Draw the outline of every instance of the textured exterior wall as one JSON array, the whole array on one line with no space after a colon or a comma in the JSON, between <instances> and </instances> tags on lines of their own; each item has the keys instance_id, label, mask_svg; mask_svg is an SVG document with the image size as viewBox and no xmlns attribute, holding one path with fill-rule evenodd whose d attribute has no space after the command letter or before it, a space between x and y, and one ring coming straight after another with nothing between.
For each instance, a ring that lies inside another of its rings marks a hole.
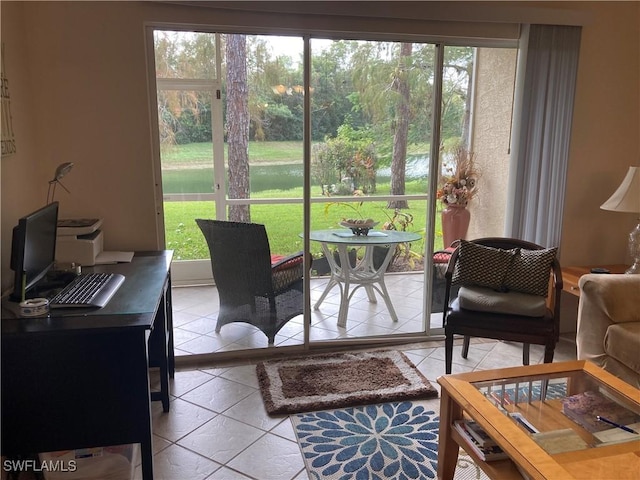
<instances>
[{"instance_id":1,"label":"textured exterior wall","mask_svg":"<svg viewBox=\"0 0 640 480\"><path fill-rule=\"evenodd\" d=\"M489 236L500 236L504 235L505 211L509 170L509 148L515 68L517 57L517 49L495 49L483 48L478 50L476 62L476 89L474 101L475 114L472 129L471 149L476 153L476 161L482 173L478 183L478 194L470 203L471 221L467 237L470 239Z\"/></svg>"}]
</instances>

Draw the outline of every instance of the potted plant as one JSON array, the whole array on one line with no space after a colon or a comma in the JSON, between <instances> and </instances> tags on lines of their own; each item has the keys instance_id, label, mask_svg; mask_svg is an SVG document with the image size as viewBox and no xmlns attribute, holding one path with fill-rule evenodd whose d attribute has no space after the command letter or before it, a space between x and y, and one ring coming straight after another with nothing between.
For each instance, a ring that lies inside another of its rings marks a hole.
<instances>
[{"instance_id":1,"label":"potted plant","mask_svg":"<svg viewBox=\"0 0 640 480\"><path fill-rule=\"evenodd\" d=\"M316 276L323 276L327 275L331 272L331 268L328 260L323 253L321 253L316 256L314 256L312 264L312 271L314 271ZM350 249L348 253L349 262L353 268L356 264L357 260L357 253L356 249ZM334 259L337 264L340 265L340 259L337 251L334 251L333 254Z\"/></svg>"},{"instance_id":2,"label":"potted plant","mask_svg":"<svg viewBox=\"0 0 640 480\"><path fill-rule=\"evenodd\" d=\"M470 213L466 207L470 200L477 194L477 181L479 174L475 164L475 154L463 147L459 146L454 149L451 164L446 167L445 173L441 175L439 183L440 187L437 192L437 197L445 207L441 214L444 246L446 247L458 239L465 239L470 221Z\"/></svg>"},{"instance_id":3,"label":"potted plant","mask_svg":"<svg viewBox=\"0 0 640 480\"><path fill-rule=\"evenodd\" d=\"M412 251L410 242L396 245L391 261L389 261L389 268L401 259L412 271L417 261L422 260L423 255L417 252ZM389 215L386 211L383 211L388 220L383 224L382 229L387 230L407 231L407 229L413 225L413 215L407 212L403 212L399 209L395 209L393 215ZM378 268L382 263L388 252L388 247L374 246L373 263L375 268Z\"/></svg>"}]
</instances>

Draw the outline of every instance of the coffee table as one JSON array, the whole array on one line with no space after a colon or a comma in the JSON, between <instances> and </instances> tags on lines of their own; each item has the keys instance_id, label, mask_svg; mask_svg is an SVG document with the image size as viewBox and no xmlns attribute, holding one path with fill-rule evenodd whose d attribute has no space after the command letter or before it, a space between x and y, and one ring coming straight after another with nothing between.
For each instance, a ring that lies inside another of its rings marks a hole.
<instances>
[{"instance_id":1,"label":"coffee table","mask_svg":"<svg viewBox=\"0 0 640 480\"><path fill-rule=\"evenodd\" d=\"M640 414L640 391L588 361L573 361L442 376L438 380L441 390L440 433L438 459L438 479L453 479L459 448L462 447L491 478L574 479L636 479L640 477L640 436L621 431L624 441L601 445L595 435L563 414L562 398L589 391L598 391L637 415ZM454 421L464 418L474 420L498 445L507 454L508 459L483 461L472 450L465 439L453 426ZM521 413L525 420L547 437L561 432L583 440L584 445L568 447L572 442L561 443L561 452L544 445L538 434L531 434L508 413ZM610 431L617 434L619 429L612 427Z\"/></svg>"}]
</instances>

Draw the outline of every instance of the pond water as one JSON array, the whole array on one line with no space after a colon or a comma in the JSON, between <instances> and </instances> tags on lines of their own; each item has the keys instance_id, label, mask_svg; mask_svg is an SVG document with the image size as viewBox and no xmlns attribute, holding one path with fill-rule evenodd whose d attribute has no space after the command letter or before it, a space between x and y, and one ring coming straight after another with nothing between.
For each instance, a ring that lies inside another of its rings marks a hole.
<instances>
[{"instance_id":1,"label":"pond water","mask_svg":"<svg viewBox=\"0 0 640 480\"><path fill-rule=\"evenodd\" d=\"M303 181L303 164L273 164L269 165L251 166L250 172L251 180L251 192L257 192L268 190L285 190L302 187ZM178 170L163 170L163 190L165 194L192 193L211 193L213 189L213 167ZM428 156L414 156L407 159L406 180L417 180L428 178ZM384 167L377 170L377 183L386 183L390 182L391 172L390 167Z\"/></svg>"}]
</instances>

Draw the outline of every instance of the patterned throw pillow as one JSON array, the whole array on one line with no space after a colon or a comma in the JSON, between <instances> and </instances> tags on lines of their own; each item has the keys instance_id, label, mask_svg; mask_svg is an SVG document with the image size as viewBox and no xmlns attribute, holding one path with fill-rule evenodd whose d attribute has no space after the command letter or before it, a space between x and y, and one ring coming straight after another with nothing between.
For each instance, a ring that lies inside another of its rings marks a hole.
<instances>
[{"instance_id":1,"label":"patterned throw pillow","mask_svg":"<svg viewBox=\"0 0 640 480\"><path fill-rule=\"evenodd\" d=\"M517 250L506 250L489 247L477 244L469 241L461 240L458 256L452 279L452 283L456 285L477 285L498 290L502 289L503 282Z\"/></svg>"},{"instance_id":2,"label":"patterned throw pillow","mask_svg":"<svg viewBox=\"0 0 640 480\"><path fill-rule=\"evenodd\" d=\"M548 293L551 268L557 252L557 247L548 249L536 250L516 249L518 250L504 280L504 286L507 290L511 290L546 297Z\"/></svg>"}]
</instances>

